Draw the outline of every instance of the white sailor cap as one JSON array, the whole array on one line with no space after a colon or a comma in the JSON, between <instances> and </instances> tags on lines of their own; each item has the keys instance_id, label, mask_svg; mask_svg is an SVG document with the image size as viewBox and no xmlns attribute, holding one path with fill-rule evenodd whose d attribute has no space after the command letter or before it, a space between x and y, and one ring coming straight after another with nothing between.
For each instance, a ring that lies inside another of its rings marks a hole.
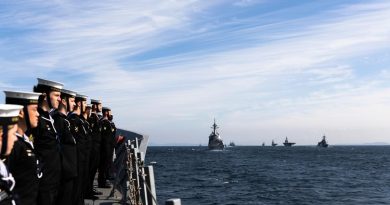
<instances>
[{"instance_id":1,"label":"white sailor cap","mask_svg":"<svg viewBox=\"0 0 390 205\"><path fill-rule=\"evenodd\" d=\"M67 97L76 97L77 93L73 91L65 89L61 89L62 96L63 95L65 95Z\"/></svg>"},{"instance_id":2,"label":"white sailor cap","mask_svg":"<svg viewBox=\"0 0 390 205\"><path fill-rule=\"evenodd\" d=\"M86 108L92 108L92 104L87 104Z\"/></svg>"},{"instance_id":3,"label":"white sailor cap","mask_svg":"<svg viewBox=\"0 0 390 205\"><path fill-rule=\"evenodd\" d=\"M34 91L37 92L55 91L61 92L61 88L62 89L64 85L61 83L44 79L40 78L37 78L38 82L37 86L35 86Z\"/></svg>"},{"instance_id":4,"label":"white sailor cap","mask_svg":"<svg viewBox=\"0 0 390 205\"><path fill-rule=\"evenodd\" d=\"M108 107L102 107L102 111L110 111L112 110Z\"/></svg>"},{"instance_id":5,"label":"white sailor cap","mask_svg":"<svg viewBox=\"0 0 390 205\"><path fill-rule=\"evenodd\" d=\"M76 101L87 101L88 96L80 94L76 94Z\"/></svg>"},{"instance_id":6,"label":"white sailor cap","mask_svg":"<svg viewBox=\"0 0 390 205\"><path fill-rule=\"evenodd\" d=\"M20 105L6 104L0 104L0 125L6 125L15 124L18 122L19 118L18 118L20 111L20 110L24 107Z\"/></svg>"},{"instance_id":7,"label":"white sailor cap","mask_svg":"<svg viewBox=\"0 0 390 205\"><path fill-rule=\"evenodd\" d=\"M101 104L101 100L93 99L91 99L91 104Z\"/></svg>"},{"instance_id":8,"label":"white sailor cap","mask_svg":"<svg viewBox=\"0 0 390 205\"><path fill-rule=\"evenodd\" d=\"M21 105L38 104L38 99L41 94L39 93L29 92L11 91L4 91L5 95L5 100L6 104L16 104Z\"/></svg>"}]
</instances>

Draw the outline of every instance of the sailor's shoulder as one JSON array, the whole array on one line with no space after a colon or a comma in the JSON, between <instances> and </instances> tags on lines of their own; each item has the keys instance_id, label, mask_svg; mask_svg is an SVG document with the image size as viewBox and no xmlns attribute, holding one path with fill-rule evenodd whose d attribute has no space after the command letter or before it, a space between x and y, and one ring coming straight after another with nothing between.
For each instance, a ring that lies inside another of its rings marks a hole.
<instances>
[{"instance_id":1,"label":"sailor's shoulder","mask_svg":"<svg viewBox=\"0 0 390 205\"><path fill-rule=\"evenodd\" d=\"M109 121L107 120L101 122L101 127L102 125L103 130L110 129L111 129L111 125Z\"/></svg>"},{"instance_id":2,"label":"sailor's shoulder","mask_svg":"<svg viewBox=\"0 0 390 205\"><path fill-rule=\"evenodd\" d=\"M69 115L68 118L69 121L82 122L82 121L78 115L77 114L73 114L73 113Z\"/></svg>"},{"instance_id":3,"label":"sailor's shoulder","mask_svg":"<svg viewBox=\"0 0 390 205\"><path fill-rule=\"evenodd\" d=\"M39 118L41 121L47 122L51 122L51 120L50 116L46 116L40 115Z\"/></svg>"},{"instance_id":4,"label":"sailor's shoulder","mask_svg":"<svg viewBox=\"0 0 390 205\"><path fill-rule=\"evenodd\" d=\"M66 118L66 117L62 115L57 113L57 114L52 115L52 118L55 122L60 121L58 122L62 122L67 119Z\"/></svg>"},{"instance_id":5,"label":"sailor's shoulder","mask_svg":"<svg viewBox=\"0 0 390 205\"><path fill-rule=\"evenodd\" d=\"M97 114L93 113L90 115L90 119L93 120L99 120L99 118Z\"/></svg>"},{"instance_id":6,"label":"sailor's shoulder","mask_svg":"<svg viewBox=\"0 0 390 205\"><path fill-rule=\"evenodd\" d=\"M104 118L100 120L101 124L104 125L110 125L111 124L109 120Z\"/></svg>"}]
</instances>

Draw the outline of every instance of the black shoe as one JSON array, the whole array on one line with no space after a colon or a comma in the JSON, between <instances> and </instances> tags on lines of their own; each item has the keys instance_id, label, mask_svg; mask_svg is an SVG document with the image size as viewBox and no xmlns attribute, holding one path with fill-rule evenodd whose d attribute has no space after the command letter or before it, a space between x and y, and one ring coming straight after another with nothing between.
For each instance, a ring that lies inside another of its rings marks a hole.
<instances>
[{"instance_id":1,"label":"black shoe","mask_svg":"<svg viewBox=\"0 0 390 205\"><path fill-rule=\"evenodd\" d=\"M97 186L99 187L97 188L111 188L111 185L109 184L102 184Z\"/></svg>"},{"instance_id":2,"label":"black shoe","mask_svg":"<svg viewBox=\"0 0 390 205\"><path fill-rule=\"evenodd\" d=\"M91 193L93 195L102 195L103 193L95 189L93 189Z\"/></svg>"},{"instance_id":3,"label":"black shoe","mask_svg":"<svg viewBox=\"0 0 390 205\"><path fill-rule=\"evenodd\" d=\"M86 199L96 200L100 198L99 197L92 195L89 195L85 196L85 200Z\"/></svg>"}]
</instances>

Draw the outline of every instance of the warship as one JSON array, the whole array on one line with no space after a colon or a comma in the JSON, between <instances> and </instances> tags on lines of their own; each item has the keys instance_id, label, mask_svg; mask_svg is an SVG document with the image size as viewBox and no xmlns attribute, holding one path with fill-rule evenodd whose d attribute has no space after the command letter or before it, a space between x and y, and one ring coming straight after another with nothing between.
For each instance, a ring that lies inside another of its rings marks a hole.
<instances>
[{"instance_id":1,"label":"warship","mask_svg":"<svg viewBox=\"0 0 390 205\"><path fill-rule=\"evenodd\" d=\"M276 144L274 141L273 139L271 144L274 148L274 146L277 146L277 142Z\"/></svg>"},{"instance_id":2,"label":"warship","mask_svg":"<svg viewBox=\"0 0 390 205\"><path fill-rule=\"evenodd\" d=\"M287 136L284 143L283 142L284 146L289 147L290 147L295 144L297 144L293 142L289 142Z\"/></svg>"},{"instance_id":3,"label":"warship","mask_svg":"<svg viewBox=\"0 0 390 205\"><path fill-rule=\"evenodd\" d=\"M322 140L320 142L319 141L317 146L320 147L324 147L324 148L328 147L328 144L326 140L326 136L324 135Z\"/></svg>"},{"instance_id":4,"label":"warship","mask_svg":"<svg viewBox=\"0 0 390 205\"><path fill-rule=\"evenodd\" d=\"M214 118L214 123L212 127L212 131L210 135L209 136L209 141L208 146L209 150L223 150L224 148L223 140L221 138L217 130L219 128L216 123Z\"/></svg>"}]
</instances>

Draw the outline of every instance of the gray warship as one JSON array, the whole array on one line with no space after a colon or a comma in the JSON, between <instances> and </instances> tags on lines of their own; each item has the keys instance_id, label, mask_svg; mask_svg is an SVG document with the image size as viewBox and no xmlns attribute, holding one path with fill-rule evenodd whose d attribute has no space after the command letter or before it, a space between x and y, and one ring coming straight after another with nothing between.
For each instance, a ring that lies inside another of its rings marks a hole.
<instances>
[{"instance_id":1,"label":"gray warship","mask_svg":"<svg viewBox=\"0 0 390 205\"><path fill-rule=\"evenodd\" d=\"M270 145L274 146L272 147L277 146L277 143L274 142L274 140L272 140L272 144Z\"/></svg>"},{"instance_id":2,"label":"gray warship","mask_svg":"<svg viewBox=\"0 0 390 205\"><path fill-rule=\"evenodd\" d=\"M287 136L284 143L283 142L284 146L289 147L294 146L292 145L297 144L293 142L289 142L287 138Z\"/></svg>"},{"instance_id":3,"label":"gray warship","mask_svg":"<svg viewBox=\"0 0 390 205\"><path fill-rule=\"evenodd\" d=\"M318 146L319 147L323 147L324 148L328 147L328 144L326 140L326 136L324 135L322 140L319 142L318 143L317 147Z\"/></svg>"},{"instance_id":4,"label":"gray warship","mask_svg":"<svg viewBox=\"0 0 390 205\"><path fill-rule=\"evenodd\" d=\"M212 131L210 135L209 134L209 139L208 146L209 150L223 150L224 148L223 140L221 138L217 130L219 128L216 123L214 118L214 123L212 127Z\"/></svg>"}]
</instances>

